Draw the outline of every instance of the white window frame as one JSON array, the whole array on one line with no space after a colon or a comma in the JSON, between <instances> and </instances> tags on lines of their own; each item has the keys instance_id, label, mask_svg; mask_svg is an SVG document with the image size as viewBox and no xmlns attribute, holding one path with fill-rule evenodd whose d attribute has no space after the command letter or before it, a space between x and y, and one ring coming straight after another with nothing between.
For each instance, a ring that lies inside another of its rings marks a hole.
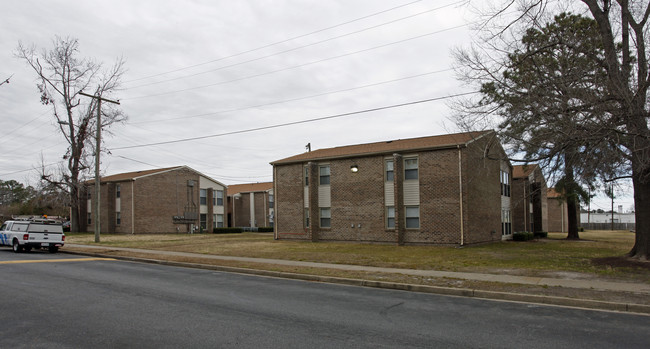
<instances>
[{"instance_id":1,"label":"white window frame","mask_svg":"<svg viewBox=\"0 0 650 349\"><path fill-rule=\"evenodd\" d=\"M405 217L405 225L406 229L419 229L420 227L420 206L406 206L404 207ZM414 219L417 219L417 226L410 226L409 222L413 223ZM413 215L414 210L417 210L417 216L413 216L412 213Z\"/></svg>"},{"instance_id":2,"label":"white window frame","mask_svg":"<svg viewBox=\"0 0 650 349\"><path fill-rule=\"evenodd\" d=\"M404 158L404 180L418 180L419 178L419 161L417 157L407 157L409 158ZM413 166L413 161L415 164L414 168ZM413 178L413 174L414 172L415 176Z\"/></svg>"},{"instance_id":3,"label":"white window frame","mask_svg":"<svg viewBox=\"0 0 650 349\"><path fill-rule=\"evenodd\" d=\"M393 206L387 206L386 209L386 228L389 229L394 229L396 228L395 223L395 207Z\"/></svg>"},{"instance_id":4,"label":"white window frame","mask_svg":"<svg viewBox=\"0 0 650 349\"><path fill-rule=\"evenodd\" d=\"M319 210L320 214L319 217L320 227L323 228L331 228L331 208L329 207L321 207ZM323 225L325 219L327 223L327 225Z\"/></svg>"}]
</instances>

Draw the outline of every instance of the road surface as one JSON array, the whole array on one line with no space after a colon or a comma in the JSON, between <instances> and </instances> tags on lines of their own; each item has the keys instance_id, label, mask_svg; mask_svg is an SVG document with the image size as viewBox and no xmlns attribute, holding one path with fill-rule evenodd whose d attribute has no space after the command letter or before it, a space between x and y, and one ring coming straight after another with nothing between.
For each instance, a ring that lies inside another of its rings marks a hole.
<instances>
[{"instance_id":1,"label":"road surface","mask_svg":"<svg viewBox=\"0 0 650 349\"><path fill-rule=\"evenodd\" d=\"M9 249L0 248L0 293L2 300L0 307L0 347L13 348L330 348L647 348L647 336L650 331L650 320L648 316L484 300L262 277L194 269L40 252L15 254Z\"/></svg>"}]
</instances>

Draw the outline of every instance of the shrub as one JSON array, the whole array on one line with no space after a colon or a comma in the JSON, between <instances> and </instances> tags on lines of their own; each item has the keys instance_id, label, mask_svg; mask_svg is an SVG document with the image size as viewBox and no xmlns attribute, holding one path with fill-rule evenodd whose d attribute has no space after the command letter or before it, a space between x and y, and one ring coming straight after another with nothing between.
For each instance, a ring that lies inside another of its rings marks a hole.
<instances>
[{"instance_id":1,"label":"shrub","mask_svg":"<svg viewBox=\"0 0 650 349\"><path fill-rule=\"evenodd\" d=\"M228 227L230 228L214 228L213 231L214 234L227 234L242 233L244 229L238 228Z\"/></svg>"},{"instance_id":2,"label":"shrub","mask_svg":"<svg viewBox=\"0 0 650 349\"><path fill-rule=\"evenodd\" d=\"M272 227L259 227L258 230L258 232L273 232L274 230L274 228Z\"/></svg>"},{"instance_id":3,"label":"shrub","mask_svg":"<svg viewBox=\"0 0 650 349\"><path fill-rule=\"evenodd\" d=\"M535 238L547 238L548 236L548 232L542 231L537 231L539 232L535 232L534 235Z\"/></svg>"},{"instance_id":4,"label":"shrub","mask_svg":"<svg viewBox=\"0 0 650 349\"><path fill-rule=\"evenodd\" d=\"M516 232L514 233L513 234L513 240L516 241L526 241L531 240L534 238L534 234L531 232Z\"/></svg>"}]
</instances>

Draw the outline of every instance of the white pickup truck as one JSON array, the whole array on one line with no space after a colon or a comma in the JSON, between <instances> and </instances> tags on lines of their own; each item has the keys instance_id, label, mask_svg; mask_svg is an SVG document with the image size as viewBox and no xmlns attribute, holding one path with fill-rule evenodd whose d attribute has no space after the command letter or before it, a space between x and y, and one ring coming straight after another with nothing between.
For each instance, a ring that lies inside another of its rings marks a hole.
<instances>
[{"instance_id":1,"label":"white pickup truck","mask_svg":"<svg viewBox=\"0 0 650 349\"><path fill-rule=\"evenodd\" d=\"M48 249L50 253L56 253L60 247L64 245L65 235L62 228L62 224L44 220L20 221L15 221L11 220L3 223L0 229L0 245L12 246L14 252L18 253L24 251L29 252L33 248L43 248Z\"/></svg>"}]
</instances>

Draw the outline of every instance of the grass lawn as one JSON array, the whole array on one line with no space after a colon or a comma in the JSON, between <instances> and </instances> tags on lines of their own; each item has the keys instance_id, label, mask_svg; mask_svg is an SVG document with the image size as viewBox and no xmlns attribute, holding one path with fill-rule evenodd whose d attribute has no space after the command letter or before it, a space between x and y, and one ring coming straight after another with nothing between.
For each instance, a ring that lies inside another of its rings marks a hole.
<instances>
[{"instance_id":1,"label":"grass lawn","mask_svg":"<svg viewBox=\"0 0 650 349\"><path fill-rule=\"evenodd\" d=\"M271 233L216 234L126 235L103 234L99 245L107 247L115 246L221 255L280 259L399 268L478 272L493 272L526 275L552 276L552 273L580 273L650 282L650 269L642 263L638 263L641 267L628 263L623 265L609 263L608 260L617 260L631 249L634 243L634 234L626 231L589 231L580 233L581 241L565 240L566 234L550 233L548 238L525 242L515 242L511 241L461 247L441 246L398 246L390 244L370 244L331 242L275 241ZM95 245L93 234L68 234L66 243Z\"/></svg>"}]
</instances>

